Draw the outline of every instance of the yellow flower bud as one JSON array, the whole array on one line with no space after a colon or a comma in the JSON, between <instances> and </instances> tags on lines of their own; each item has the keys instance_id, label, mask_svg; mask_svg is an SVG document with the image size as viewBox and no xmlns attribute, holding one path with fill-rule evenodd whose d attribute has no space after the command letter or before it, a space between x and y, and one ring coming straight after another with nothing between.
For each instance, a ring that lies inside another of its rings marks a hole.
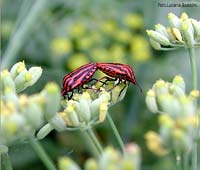
<instances>
[{"instance_id":1,"label":"yellow flower bud","mask_svg":"<svg viewBox=\"0 0 200 170\"><path fill-rule=\"evenodd\" d=\"M171 13L168 14L168 19L171 26L172 27L180 29L181 25L181 21L175 14Z\"/></svg>"},{"instance_id":2,"label":"yellow flower bud","mask_svg":"<svg viewBox=\"0 0 200 170\"><path fill-rule=\"evenodd\" d=\"M148 108L151 112L156 113L158 112L158 106L157 105L155 92L151 89L147 92L147 93L145 101L146 101L146 104Z\"/></svg>"}]
</instances>

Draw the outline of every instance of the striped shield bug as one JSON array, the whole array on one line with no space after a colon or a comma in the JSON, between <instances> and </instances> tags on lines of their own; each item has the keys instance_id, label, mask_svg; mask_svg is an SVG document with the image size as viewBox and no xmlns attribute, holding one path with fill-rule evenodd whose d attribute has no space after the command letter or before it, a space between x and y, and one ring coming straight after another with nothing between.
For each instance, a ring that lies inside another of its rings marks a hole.
<instances>
[{"instance_id":1,"label":"striped shield bug","mask_svg":"<svg viewBox=\"0 0 200 170\"><path fill-rule=\"evenodd\" d=\"M127 64L113 63L96 63L97 67L97 69L101 71L107 75L114 78L113 80L119 79L117 80L119 80L118 85L122 80L129 83L130 82L134 84L135 86L136 84L142 93L142 90L138 83L137 82L135 76L135 74L131 66ZM110 78L107 79L110 80Z\"/></svg>"},{"instance_id":2,"label":"striped shield bug","mask_svg":"<svg viewBox=\"0 0 200 170\"><path fill-rule=\"evenodd\" d=\"M62 82L63 86L61 93L63 97L64 96L67 95L69 100L71 98L73 94L73 91L76 89L78 89L90 81L93 75L96 71L97 67L95 63L88 63L78 68L72 72L65 75ZM72 92L72 94L69 98L68 93L68 92Z\"/></svg>"}]
</instances>

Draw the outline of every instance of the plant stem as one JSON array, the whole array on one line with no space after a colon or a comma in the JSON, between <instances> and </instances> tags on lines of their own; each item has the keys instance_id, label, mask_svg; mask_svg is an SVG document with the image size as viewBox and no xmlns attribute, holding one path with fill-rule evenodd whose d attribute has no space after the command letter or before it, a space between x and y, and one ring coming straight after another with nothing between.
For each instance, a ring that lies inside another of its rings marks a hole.
<instances>
[{"instance_id":1,"label":"plant stem","mask_svg":"<svg viewBox=\"0 0 200 170\"><path fill-rule=\"evenodd\" d=\"M4 145L0 145L0 170L1 168L1 161L2 163L2 168L6 170L12 170L12 167L10 159L8 153L8 147Z\"/></svg>"},{"instance_id":2,"label":"plant stem","mask_svg":"<svg viewBox=\"0 0 200 170\"><path fill-rule=\"evenodd\" d=\"M192 85L193 89L197 89L197 80L198 82L197 77L197 73L196 60L195 51L193 47L189 48L188 49L190 57L191 68L192 74Z\"/></svg>"},{"instance_id":3,"label":"plant stem","mask_svg":"<svg viewBox=\"0 0 200 170\"><path fill-rule=\"evenodd\" d=\"M16 56L19 51L24 44L26 39L28 35L34 27L35 22L38 22L38 18L47 5L47 3L50 1L44 0L38 0L37 2L36 0L29 13L23 21L20 26L14 34L12 38L10 40L4 54L2 58L1 69L7 68L8 67L13 63L16 58Z\"/></svg>"},{"instance_id":4,"label":"plant stem","mask_svg":"<svg viewBox=\"0 0 200 170\"><path fill-rule=\"evenodd\" d=\"M193 89L197 89L198 87L197 73L196 60L195 51L194 47L192 47L188 48L188 49L190 57L191 68L192 72L192 87ZM193 145L192 152L192 170L197 170L198 159L197 148L198 148L197 143L195 140Z\"/></svg>"},{"instance_id":5,"label":"plant stem","mask_svg":"<svg viewBox=\"0 0 200 170\"><path fill-rule=\"evenodd\" d=\"M184 154L183 155L183 170L188 170L189 168L189 155L190 154L186 153Z\"/></svg>"},{"instance_id":6,"label":"plant stem","mask_svg":"<svg viewBox=\"0 0 200 170\"><path fill-rule=\"evenodd\" d=\"M125 147L120 135L111 117L109 114L109 112L107 115L107 119L115 136L119 145L122 152L123 154L125 151Z\"/></svg>"},{"instance_id":7,"label":"plant stem","mask_svg":"<svg viewBox=\"0 0 200 170\"><path fill-rule=\"evenodd\" d=\"M103 149L97 138L94 133L92 129L90 128L89 127L86 131L88 135L94 144L100 156L102 154L103 150Z\"/></svg>"},{"instance_id":8,"label":"plant stem","mask_svg":"<svg viewBox=\"0 0 200 170\"><path fill-rule=\"evenodd\" d=\"M29 138L29 142L32 147L42 161L48 170L56 170L56 168L45 151L44 149L39 142L35 139L31 137Z\"/></svg>"},{"instance_id":9,"label":"plant stem","mask_svg":"<svg viewBox=\"0 0 200 170\"><path fill-rule=\"evenodd\" d=\"M181 170L182 169L181 166L181 162L182 162L180 154L176 154L176 164L177 170Z\"/></svg>"}]
</instances>

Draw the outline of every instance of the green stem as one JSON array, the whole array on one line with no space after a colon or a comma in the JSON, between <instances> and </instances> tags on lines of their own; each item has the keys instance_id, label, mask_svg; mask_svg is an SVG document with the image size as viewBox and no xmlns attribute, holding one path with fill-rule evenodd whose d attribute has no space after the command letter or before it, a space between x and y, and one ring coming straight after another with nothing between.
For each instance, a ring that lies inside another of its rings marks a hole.
<instances>
[{"instance_id":1,"label":"green stem","mask_svg":"<svg viewBox=\"0 0 200 170\"><path fill-rule=\"evenodd\" d=\"M94 144L100 156L103 152L103 149L97 138L94 133L92 129L90 128L89 127L86 131L86 132Z\"/></svg>"},{"instance_id":2,"label":"green stem","mask_svg":"<svg viewBox=\"0 0 200 170\"><path fill-rule=\"evenodd\" d=\"M12 166L8 153L8 147L4 145L0 145L0 170L1 168L1 161L2 163L2 168L6 170L13 170L12 167Z\"/></svg>"},{"instance_id":3,"label":"green stem","mask_svg":"<svg viewBox=\"0 0 200 170\"><path fill-rule=\"evenodd\" d=\"M189 53L190 57L191 68L192 74L192 85L193 89L197 89L197 72L196 61L195 50L192 46L191 48L188 48Z\"/></svg>"},{"instance_id":4,"label":"green stem","mask_svg":"<svg viewBox=\"0 0 200 170\"><path fill-rule=\"evenodd\" d=\"M125 151L125 147L120 135L111 117L109 114L109 112L107 115L107 119L115 136L119 145L122 152L123 154Z\"/></svg>"},{"instance_id":5,"label":"green stem","mask_svg":"<svg viewBox=\"0 0 200 170\"><path fill-rule=\"evenodd\" d=\"M190 57L191 68L192 72L192 87L193 89L197 89L198 87L197 73L196 60L195 51L194 47L190 47L192 48L188 48L189 53ZM198 149L197 143L195 140L193 145L192 152L192 170L197 170L198 158L197 147Z\"/></svg>"},{"instance_id":6,"label":"green stem","mask_svg":"<svg viewBox=\"0 0 200 170\"><path fill-rule=\"evenodd\" d=\"M35 2L31 9L29 13L23 21L20 26L14 34L12 38L10 40L7 47L5 52L2 58L1 68L3 69L8 67L13 63L16 58L16 56L19 51L24 44L26 39L28 35L34 27L34 25L37 21L38 23L38 19L41 13L45 8L48 5L46 4L50 1L44 0L38 0L40 1L35 1Z\"/></svg>"},{"instance_id":7,"label":"green stem","mask_svg":"<svg viewBox=\"0 0 200 170\"><path fill-rule=\"evenodd\" d=\"M45 151L44 149L39 142L35 139L31 137L29 138L29 142L32 147L42 161L48 170L56 170L56 168Z\"/></svg>"},{"instance_id":8,"label":"green stem","mask_svg":"<svg viewBox=\"0 0 200 170\"><path fill-rule=\"evenodd\" d=\"M183 155L183 170L188 170L189 168L189 155L190 154L186 153L184 154Z\"/></svg>"},{"instance_id":9,"label":"green stem","mask_svg":"<svg viewBox=\"0 0 200 170\"><path fill-rule=\"evenodd\" d=\"M177 170L181 170L182 169L181 166L181 162L182 162L180 154L176 154L176 164Z\"/></svg>"}]
</instances>

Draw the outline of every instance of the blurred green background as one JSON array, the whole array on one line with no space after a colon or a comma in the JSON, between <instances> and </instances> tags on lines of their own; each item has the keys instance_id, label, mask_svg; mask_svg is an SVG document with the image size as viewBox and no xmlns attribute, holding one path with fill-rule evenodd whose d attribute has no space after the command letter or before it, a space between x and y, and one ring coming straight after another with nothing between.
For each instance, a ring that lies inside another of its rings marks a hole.
<instances>
[{"instance_id":1,"label":"blurred green background","mask_svg":"<svg viewBox=\"0 0 200 170\"><path fill-rule=\"evenodd\" d=\"M43 74L38 83L24 92L30 94L40 91L48 81L52 81L57 82L61 87L61 82L64 75L84 64L90 62L113 62L128 63L134 68L138 82L143 89L144 93L150 88L156 80L162 79L171 81L174 75L181 74L185 80L188 91L191 89L190 81L191 75L189 64L189 58L185 49L167 52L155 51L150 47L145 29L154 29L154 25L160 23L167 26L167 13L172 12L178 16L183 12L187 12L189 16L199 20L200 12L200 7L186 8L170 8L158 7L158 3L162 2L162 0L101 0L36 0L1 0L1 56L8 55L13 55L14 59L9 63L8 68L16 62L24 60L27 66L37 65L43 67ZM157 130L157 116L150 113L145 106L144 97L135 86L130 85L125 99L110 110L112 116L125 143L135 142L141 147L142 153L142 170L171 170L174 163L172 157L167 157L161 158L156 156L149 152L145 144L144 135L148 130ZM50 156L56 163L59 156L68 155L82 165L85 160L90 157L90 153L87 147L88 141L83 139L81 133L77 132L72 132L58 133L54 131L43 140L42 144ZM10 152L12 163L15 170L39 170L45 169L41 162L25 140L23 144L17 144L11 147ZM104 145L111 145L116 146L116 142L106 122L96 127L99 136ZM14 49L14 54L9 54L11 49ZM25 29L25 24L29 24L29 28ZM199 54L200 50L196 48L196 53ZM200 59L198 55L198 67L200 63Z\"/></svg>"}]
</instances>

